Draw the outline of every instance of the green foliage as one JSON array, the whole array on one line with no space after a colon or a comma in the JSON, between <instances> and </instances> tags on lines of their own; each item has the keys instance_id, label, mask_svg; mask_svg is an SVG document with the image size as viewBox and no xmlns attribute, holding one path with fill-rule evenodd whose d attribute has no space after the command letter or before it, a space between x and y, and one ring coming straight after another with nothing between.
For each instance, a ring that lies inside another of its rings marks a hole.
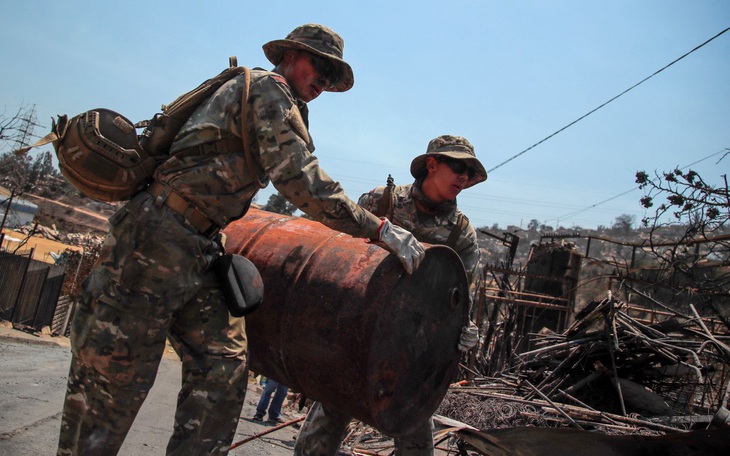
<instances>
[{"instance_id":1,"label":"green foliage","mask_svg":"<svg viewBox=\"0 0 730 456\"><path fill-rule=\"evenodd\" d=\"M612 228L617 231L621 234L627 236L630 234L635 220L635 216L628 214L623 214L615 218Z\"/></svg>"},{"instance_id":2,"label":"green foliage","mask_svg":"<svg viewBox=\"0 0 730 456\"><path fill-rule=\"evenodd\" d=\"M675 169L669 172L655 173L653 179L644 171L636 172L636 183L646 192L639 202L645 209L654 208L654 214L643 219L642 224L649 228L649 245L660 270L658 275L666 277L669 282L693 293L704 292L726 295L730 282L730 272L725 268L706 269L708 264L727 265L730 261L730 242L727 238L730 215L730 196L726 174L721 175L721 184L711 185L695 171ZM670 238L665 233L672 227L681 227L681 233ZM730 154L727 148L719 163Z\"/></svg>"},{"instance_id":3,"label":"green foliage","mask_svg":"<svg viewBox=\"0 0 730 456\"><path fill-rule=\"evenodd\" d=\"M292 204L287 200L278 192L271 195L269 199L262 209L268 211L285 215L293 215L297 208L296 206Z\"/></svg>"},{"instance_id":4,"label":"green foliage","mask_svg":"<svg viewBox=\"0 0 730 456\"><path fill-rule=\"evenodd\" d=\"M67 194L74 191L73 187L67 182L53 164L51 152L45 151L36 155L35 159L28 155L18 156L10 152L0 155L0 185L19 194L32 191L40 196L51 197L61 194Z\"/></svg>"},{"instance_id":5,"label":"green foliage","mask_svg":"<svg viewBox=\"0 0 730 456\"><path fill-rule=\"evenodd\" d=\"M727 174L722 174L723 185L712 185L707 182L696 172L692 170L684 171L675 168L672 172L656 173L653 179L644 171L636 172L636 181L641 189L645 189L645 194L640 200L640 204L645 208L655 208L655 213L651 216L643 218L642 223L648 227L658 227L673 223L679 223L686 224L692 231L706 235L720 228L730 220L730 195L728 191ZM723 158L730 154L729 148Z\"/></svg>"},{"instance_id":6,"label":"green foliage","mask_svg":"<svg viewBox=\"0 0 730 456\"><path fill-rule=\"evenodd\" d=\"M35 105L21 106L13 116L0 115L0 185L12 191L17 195L33 190L40 196L48 197L73 191L72 185L68 184L53 163L53 154L49 151L43 151L33 154L15 155L14 150L30 145L37 136L34 132L35 128L39 126L35 120Z\"/></svg>"}]
</instances>

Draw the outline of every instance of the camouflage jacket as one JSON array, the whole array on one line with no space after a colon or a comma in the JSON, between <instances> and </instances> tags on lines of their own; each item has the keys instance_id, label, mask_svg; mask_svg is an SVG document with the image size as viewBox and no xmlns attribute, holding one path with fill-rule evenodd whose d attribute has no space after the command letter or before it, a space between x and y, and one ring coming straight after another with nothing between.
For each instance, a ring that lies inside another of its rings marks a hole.
<instances>
[{"instance_id":1,"label":"camouflage jacket","mask_svg":"<svg viewBox=\"0 0 730 456\"><path fill-rule=\"evenodd\" d=\"M248 134L255 170L250 172L242 146L239 152L186 155L179 157L173 156L157 168L154 178L170 187L193 204L210 219L221 227L242 216L260 187L257 178L264 187L270 181L283 196L305 213L331 228L358 237L372 238L376 236L380 220L351 201L340 186L319 166L318 159L313 155L314 145L308 131L308 112L306 104L295 99L284 78L274 73L258 68L251 70L247 118ZM224 139L241 138L241 100L244 78L242 74L227 82L197 109L179 132L171 149L172 153L187 148Z\"/></svg>"},{"instance_id":2,"label":"camouflage jacket","mask_svg":"<svg viewBox=\"0 0 730 456\"><path fill-rule=\"evenodd\" d=\"M413 184L395 186L392 193L394 199L393 208L393 214L391 222L411 232L419 241L432 244L446 245L452 231L457 228L460 217L466 217L457 207L449 213L438 215L431 215L425 214L417 209L413 193ZM456 242L452 247L460 257L466 270L470 285L474 285L478 277L477 273L480 256L476 232L471 224L467 224L466 229L462 230ZM360 197L358 204L366 209L377 213L378 207L385 190L385 185L374 189Z\"/></svg>"}]
</instances>

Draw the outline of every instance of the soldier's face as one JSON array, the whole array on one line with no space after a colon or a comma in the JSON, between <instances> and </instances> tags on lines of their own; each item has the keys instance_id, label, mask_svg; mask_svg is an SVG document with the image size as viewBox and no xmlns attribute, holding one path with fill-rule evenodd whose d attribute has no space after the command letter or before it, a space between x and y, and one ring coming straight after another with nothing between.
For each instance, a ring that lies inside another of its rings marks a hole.
<instances>
[{"instance_id":1,"label":"soldier's face","mask_svg":"<svg viewBox=\"0 0 730 456\"><path fill-rule=\"evenodd\" d=\"M288 61L288 65L283 69L283 75L287 80L295 96L305 102L310 102L319 96L325 88L327 88L333 84L332 77L333 71L328 61L305 51L289 51L285 57Z\"/></svg>"},{"instance_id":2,"label":"soldier's face","mask_svg":"<svg viewBox=\"0 0 730 456\"><path fill-rule=\"evenodd\" d=\"M427 162L428 178L431 182L430 188L433 188L433 194L429 197L437 203L454 200L457 196L465 187L469 179L469 168L464 165L464 169L454 169L451 165L453 164L446 161L439 160L433 157L428 157Z\"/></svg>"}]
</instances>

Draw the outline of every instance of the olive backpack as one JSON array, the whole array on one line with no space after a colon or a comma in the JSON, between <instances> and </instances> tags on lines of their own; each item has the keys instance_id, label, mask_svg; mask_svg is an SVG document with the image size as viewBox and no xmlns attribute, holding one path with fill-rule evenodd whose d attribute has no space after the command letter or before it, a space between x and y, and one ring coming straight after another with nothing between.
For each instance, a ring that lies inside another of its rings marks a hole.
<instances>
[{"instance_id":1,"label":"olive backpack","mask_svg":"<svg viewBox=\"0 0 730 456\"><path fill-rule=\"evenodd\" d=\"M148 120L135 124L122 115L109 109L101 108L90 110L70 118L66 115L60 115L53 121L50 133L31 146L14 151L18 155L25 154L32 148L52 143L59 161L59 168L66 179L84 195L105 202L126 200L142 190L148 185L157 166L168 158L171 145L178 132L199 105L225 83L234 77L244 73L246 79L242 104L245 109L250 79L249 69L237 65L237 57L231 57L227 68L217 75L205 81L194 89L180 96L168 105L163 105L161 111ZM248 159L250 155L247 142L244 137L244 148ZM144 130L138 135L137 128Z\"/></svg>"}]
</instances>

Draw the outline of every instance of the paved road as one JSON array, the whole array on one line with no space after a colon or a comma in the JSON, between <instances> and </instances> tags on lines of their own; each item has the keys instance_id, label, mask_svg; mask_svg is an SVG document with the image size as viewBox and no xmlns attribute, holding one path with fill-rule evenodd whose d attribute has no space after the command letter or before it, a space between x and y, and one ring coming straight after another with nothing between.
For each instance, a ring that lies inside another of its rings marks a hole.
<instances>
[{"instance_id":1,"label":"paved road","mask_svg":"<svg viewBox=\"0 0 730 456\"><path fill-rule=\"evenodd\" d=\"M70 359L70 351L67 338L32 335L10 328L6 325L0 325L0 455L30 456L55 454L66 381ZM180 361L172 354L163 358L156 382L141 410L120 452L123 456L153 456L164 455L167 442L171 433L176 396L180 383ZM287 427L242 445L231 451L230 455L262 455L283 456L292 454L297 428ZM250 420L254 413L262 389L254 383L249 383L249 388L234 442L238 442L248 437L269 429L271 425ZM293 409L284 407L285 418L293 419L299 417Z\"/></svg>"}]
</instances>

